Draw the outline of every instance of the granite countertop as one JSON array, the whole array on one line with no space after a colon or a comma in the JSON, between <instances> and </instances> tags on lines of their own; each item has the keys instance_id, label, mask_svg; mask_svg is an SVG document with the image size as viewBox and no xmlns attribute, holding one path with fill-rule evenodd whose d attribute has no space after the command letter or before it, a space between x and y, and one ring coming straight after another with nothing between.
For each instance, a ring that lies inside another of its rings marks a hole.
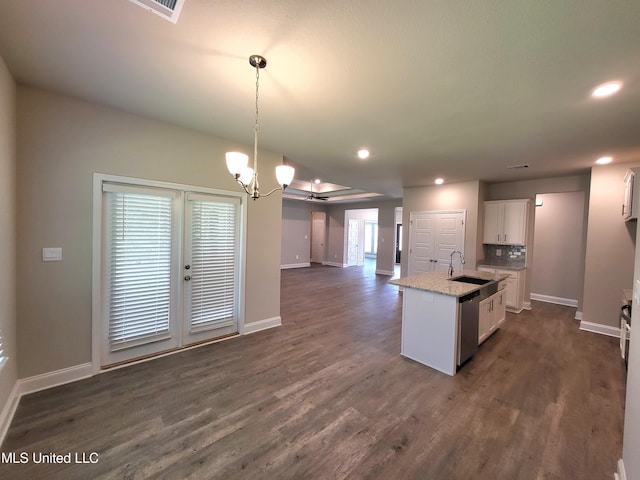
<instances>
[{"instance_id":1,"label":"granite countertop","mask_svg":"<svg viewBox=\"0 0 640 480\"><path fill-rule=\"evenodd\" d=\"M500 269L518 271L524 270L528 267L524 266L519 266L517 267L505 265L497 265L481 263L476 266L479 267L484 267Z\"/></svg>"},{"instance_id":2,"label":"granite countertop","mask_svg":"<svg viewBox=\"0 0 640 480\"><path fill-rule=\"evenodd\" d=\"M393 279L389 283L402 287L427 291L450 296L460 297L481 289L487 285L479 285L453 281L449 279L446 271L440 271ZM471 270L455 271L453 277L454 278L464 275L496 281L498 281L508 278L508 275L500 274L493 274L486 272Z\"/></svg>"}]
</instances>

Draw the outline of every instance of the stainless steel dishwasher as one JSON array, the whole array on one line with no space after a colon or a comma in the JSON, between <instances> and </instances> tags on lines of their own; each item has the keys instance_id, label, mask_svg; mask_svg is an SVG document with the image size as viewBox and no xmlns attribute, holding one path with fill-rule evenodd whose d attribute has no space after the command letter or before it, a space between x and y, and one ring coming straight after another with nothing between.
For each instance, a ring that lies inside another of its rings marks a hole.
<instances>
[{"instance_id":1,"label":"stainless steel dishwasher","mask_svg":"<svg viewBox=\"0 0 640 480\"><path fill-rule=\"evenodd\" d=\"M459 305L460 313L459 317L457 365L460 366L472 356L475 354L478 349L479 317L479 303L490 296L497 292L498 282L493 282L484 286L480 289L459 298Z\"/></svg>"}]
</instances>

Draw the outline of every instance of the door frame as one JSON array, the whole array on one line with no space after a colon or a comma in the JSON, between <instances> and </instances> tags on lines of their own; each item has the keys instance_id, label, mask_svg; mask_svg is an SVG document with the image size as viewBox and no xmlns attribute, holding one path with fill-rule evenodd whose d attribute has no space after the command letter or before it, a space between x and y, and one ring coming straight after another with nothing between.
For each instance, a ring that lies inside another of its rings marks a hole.
<instances>
[{"instance_id":1,"label":"door frame","mask_svg":"<svg viewBox=\"0 0 640 480\"><path fill-rule=\"evenodd\" d=\"M118 183L138 186L177 190L184 192L191 192L236 197L240 199L239 245L240 245L238 272L238 333L242 335L245 329L245 293L246 259L247 203L244 192L229 191L198 186L123 176L99 173L94 172L92 199L93 206L92 233L92 304L91 365L93 375L120 367L116 366L107 370L101 369L102 339L101 335L103 294L102 281L102 263L103 249L102 234L103 182ZM179 225L178 246L179 264L184 265L183 257L184 237L183 227ZM194 348L194 345L175 349L150 357L155 358L180 351L186 348ZM128 364L148 360L147 356L126 362ZM183 305L179 302L178 306L179 312L183 312Z\"/></svg>"}]
</instances>

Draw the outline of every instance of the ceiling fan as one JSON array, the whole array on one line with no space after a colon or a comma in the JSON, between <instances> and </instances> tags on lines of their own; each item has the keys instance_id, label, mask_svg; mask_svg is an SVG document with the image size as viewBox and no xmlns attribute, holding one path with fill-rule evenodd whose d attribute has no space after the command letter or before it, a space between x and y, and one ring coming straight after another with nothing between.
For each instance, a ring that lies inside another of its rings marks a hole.
<instances>
[{"instance_id":1,"label":"ceiling fan","mask_svg":"<svg viewBox=\"0 0 640 480\"><path fill-rule=\"evenodd\" d=\"M310 182L310 192L308 196L307 195L307 200L322 200L326 201L329 197L328 196L324 196L318 195L319 194L313 192L313 185L314 181Z\"/></svg>"}]
</instances>

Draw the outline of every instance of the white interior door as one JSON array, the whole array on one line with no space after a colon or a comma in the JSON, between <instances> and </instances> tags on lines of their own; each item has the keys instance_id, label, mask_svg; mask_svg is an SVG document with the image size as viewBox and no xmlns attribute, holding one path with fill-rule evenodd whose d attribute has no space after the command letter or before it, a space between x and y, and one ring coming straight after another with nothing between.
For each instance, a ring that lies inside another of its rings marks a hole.
<instances>
[{"instance_id":1,"label":"white interior door","mask_svg":"<svg viewBox=\"0 0 640 480\"><path fill-rule=\"evenodd\" d=\"M311 234L312 239L311 244L311 250L310 261L318 263L322 263L325 258L325 250L324 246L326 231L326 214L323 212L311 212L312 217Z\"/></svg>"},{"instance_id":2,"label":"white interior door","mask_svg":"<svg viewBox=\"0 0 640 480\"><path fill-rule=\"evenodd\" d=\"M465 211L453 211L451 212L410 212L408 275L412 275L448 269L451 253L457 250L464 253L464 225ZM460 269L459 259L453 264Z\"/></svg>"},{"instance_id":3,"label":"white interior door","mask_svg":"<svg viewBox=\"0 0 640 480\"><path fill-rule=\"evenodd\" d=\"M414 275L433 271L435 230L435 219L434 215L426 212L410 212L410 235L408 271L408 275Z\"/></svg>"},{"instance_id":4,"label":"white interior door","mask_svg":"<svg viewBox=\"0 0 640 480\"><path fill-rule=\"evenodd\" d=\"M435 254L434 271L447 271L451 259L451 253L455 251L459 251L464 253L464 212L446 212L435 214L436 228ZM459 257L456 255L453 259L453 265L456 270L462 270Z\"/></svg>"}]
</instances>

